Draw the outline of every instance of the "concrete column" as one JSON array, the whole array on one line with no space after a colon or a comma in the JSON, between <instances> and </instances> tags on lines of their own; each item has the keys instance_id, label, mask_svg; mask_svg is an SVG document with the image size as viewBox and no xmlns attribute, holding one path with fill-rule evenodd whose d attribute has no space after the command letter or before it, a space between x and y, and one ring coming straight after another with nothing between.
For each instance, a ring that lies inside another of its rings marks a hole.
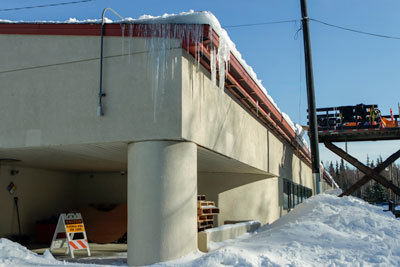
<instances>
[{"instance_id":1,"label":"concrete column","mask_svg":"<svg viewBox=\"0 0 400 267\"><path fill-rule=\"evenodd\" d=\"M128 265L146 265L162 261L172 260L197 250L197 147L194 143L186 142L162 141L147 141L130 144L128 148Z\"/></svg>"}]
</instances>

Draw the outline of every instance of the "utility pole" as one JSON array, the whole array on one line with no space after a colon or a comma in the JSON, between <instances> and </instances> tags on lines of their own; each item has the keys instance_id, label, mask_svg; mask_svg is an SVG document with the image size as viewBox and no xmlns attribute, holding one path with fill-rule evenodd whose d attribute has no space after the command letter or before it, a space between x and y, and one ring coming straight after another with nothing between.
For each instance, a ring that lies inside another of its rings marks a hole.
<instances>
[{"instance_id":1,"label":"utility pole","mask_svg":"<svg viewBox=\"0 0 400 267\"><path fill-rule=\"evenodd\" d=\"M309 127L309 133L311 150L312 162L312 169L313 177L316 183L316 192L318 195L321 191L320 178L320 163L318 141L317 121L314 88L312 61L311 48L309 28L309 18L308 16L306 0L300 0L301 4L302 23L303 37L304 46L305 64L305 70L307 86L308 109Z\"/></svg>"}]
</instances>

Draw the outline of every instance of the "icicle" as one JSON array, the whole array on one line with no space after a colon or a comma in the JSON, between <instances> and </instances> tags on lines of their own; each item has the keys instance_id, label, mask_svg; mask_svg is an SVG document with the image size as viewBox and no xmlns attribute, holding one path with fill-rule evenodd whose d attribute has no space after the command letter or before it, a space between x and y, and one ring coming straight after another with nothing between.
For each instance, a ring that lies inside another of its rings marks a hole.
<instances>
[{"instance_id":1,"label":"icicle","mask_svg":"<svg viewBox=\"0 0 400 267\"><path fill-rule=\"evenodd\" d=\"M218 62L219 74L219 87L221 91L223 91L225 82L225 66L224 61L220 58Z\"/></svg>"},{"instance_id":2,"label":"icicle","mask_svg":"<svg viewBox=\"0 0 400 267\"><path fill-rule=\"evenodd\" d=\"M216 84L216 76L217 72L216 67L216 51L214 47L212 47L211 50L210 55L211 75L212 84L215 86Z\"/></svg>"},{"instance_id":3,"label":"icicle","mask_svg":"<svg viewBox=\"0 0 400 267\"><path fill-rule=\"evenodd\" d=\"M129 34L128 45L129 49L128 47L129 51L128 49L129 52L128 59L129 65L131 61L131 44L133 36L133 24L129 24Z\"/></svg>"},{"instance_id":4,"label":"icicle","mask_svg":"<svg viewBox=\"0 0 400 267\"><path fill-rule=\"evenodd\" d=\"M230 56L230 52L229 45L225 43L223 39L220 39L220 43L218 49L217 59L218 59L219 79L219 87L223 93L225 82L226 73L228 70L228 68Z\"/></svg>"},{"instance_id":5,"label":"icicle","mask_svg":"<svg viewBox=\"0 0 400 267\"><path fill-rule=\"evenodd\" d=\"M121 54L124 55L124 44L125 28L125 24L121 24L122 38L122 43L121 52L122 50Z\"/></svg>"},{"instance_id":6,"label":"icicle","mask_svg":"<svg viewBox=\"0 0 400 267\"><path fill-rule=\"evenodd\" d=\"M149 47L148 60L149 71L153 80L152 87L152 92L154 119L155 123L157 120L157 115L163 106L163 96L166 92L166 88L165 83L169 77L167 74L171 73L174 78L175 67L177 60L175 52L176 47L174 44L176 39L183 39L185 36L186 43L183 44L184 46L195 45L197 50L199 48L203 35L203 25L171 24L140 24L138 27L138 31L145 39L145 45Z\"/></svg>"}]
</instances>

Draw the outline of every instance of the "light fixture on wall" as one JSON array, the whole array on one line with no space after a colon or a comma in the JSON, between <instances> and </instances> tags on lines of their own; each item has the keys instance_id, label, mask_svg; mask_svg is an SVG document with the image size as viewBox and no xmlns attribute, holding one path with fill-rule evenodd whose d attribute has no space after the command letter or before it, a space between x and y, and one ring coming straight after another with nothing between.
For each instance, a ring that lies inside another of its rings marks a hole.
<instances>
[{"instance_id":1,"label":"light fixture on wall","mask_svg":"<svg viewBox=\"0 0 400 267\"><path fill-rule=\"evenodd\" d=\"M19 172L19 170L13 169L10 170L10 175L13 176L18 174Z\"/></svg>"},{"instance_id":2,"label":"light fixture on wall","mask_svg":"<svg viewBox=\"0 0 400 267\"><path fill-rule=\"evenodd\" d=\"M0 158L0 167L2 164L6 165L22 161L17 159L11 158ZM15 175L19 173L19 170L17 170L13 168L10 171L10 175Z\"/></svg>"}]
</instances>

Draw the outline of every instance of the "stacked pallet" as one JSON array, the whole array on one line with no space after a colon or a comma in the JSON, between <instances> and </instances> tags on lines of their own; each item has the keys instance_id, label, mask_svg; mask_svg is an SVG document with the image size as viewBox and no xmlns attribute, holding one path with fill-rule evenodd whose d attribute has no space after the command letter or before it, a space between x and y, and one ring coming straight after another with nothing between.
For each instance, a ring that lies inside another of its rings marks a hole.
<instances>
[{"instance_id":1,"label":"stacked pallet","mask_svg":"<svg viewBox=\"0 0 400 267\"><path fill-rule=\"evenodd\" d=\"M215 202L211 201L207 201L205 195L198 195L197 208L198 220L197 218L198 228L198 232L200 232L210 228L213 228L214 220L214 216L218 214L219 214L219 210L220 209L215 206Z\"/></svg>"}]
</instances>

